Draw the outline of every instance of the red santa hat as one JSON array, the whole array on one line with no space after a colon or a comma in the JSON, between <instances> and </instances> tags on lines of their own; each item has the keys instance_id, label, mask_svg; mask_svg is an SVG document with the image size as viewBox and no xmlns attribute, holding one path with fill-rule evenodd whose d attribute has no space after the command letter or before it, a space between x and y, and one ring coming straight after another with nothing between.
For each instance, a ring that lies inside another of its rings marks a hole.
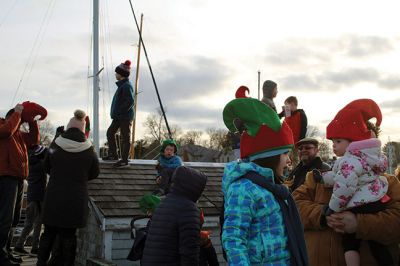
<instances>
[{"instance_id":1,"label":"red santa hat","mask_svg":"<svg viewBox=\"0 0 400 266\"><path fill-rule=\"evenodd\" d=\"M376 118L376 126L380 126L382 119L382 114L380 109L376 102L370 99L359 99L351 102L338 112L334 119L331 121L327 127L327 139L347 139L351 141L358 141L367 139L371 138L371 131L367 127L367 121L372 118Z\"/></svg>"},{"instance_id":2,"label":"red santa hat","mask_svg":"<svg viewBox=\"0 0 400 266\"><path fill-rule=\"evenodd\" d=\"M24 108L22 112L21 117L22 122L33 122L34 119L38 116L40 116L39 120L44 120L47 116L47 110L43 107L36 103L28 101L26 101L22 103L22 104Z\"/></svg>"}]
</instances>

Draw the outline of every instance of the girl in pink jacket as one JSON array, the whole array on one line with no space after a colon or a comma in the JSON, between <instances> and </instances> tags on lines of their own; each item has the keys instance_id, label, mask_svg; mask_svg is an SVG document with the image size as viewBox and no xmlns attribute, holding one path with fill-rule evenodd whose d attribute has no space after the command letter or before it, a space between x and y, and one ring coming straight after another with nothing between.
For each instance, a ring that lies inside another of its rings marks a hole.
<instances>
[{"instance_id":1,"label":"girl in pink jacket","mask_svg":"<svg viewBox=\"0 0 400 266\"><path fill-rule=\"evenodd\" d=\"M328 186L333 186L333 193L328 206L325 212L327 216L335 212L340 212L346 210L356 213L375 213L385 209L385 203L390 200L386 194L388 189L388 182L385 176L383 175L387 167L387 160L381 149L381 144L380 140L376 138L379 131L379 127L382 120L382 115L379 107L373 100L367 99L360 99L352 102L347 105L341 110L337 114L327 127L327 138L333 140L333 150L335 154L341 158L336 161L331 171L326 172L322 174L322 181ZM359 249L360 241L355 234L344 234L342 243L345 254L346 265L360 265ZM392 265L391 257L387 247L374 241L368 241L371 251L379 265ZM372 119L370 118L376 118L376 126L367 120Z\"/></svg>"}]
</instances>

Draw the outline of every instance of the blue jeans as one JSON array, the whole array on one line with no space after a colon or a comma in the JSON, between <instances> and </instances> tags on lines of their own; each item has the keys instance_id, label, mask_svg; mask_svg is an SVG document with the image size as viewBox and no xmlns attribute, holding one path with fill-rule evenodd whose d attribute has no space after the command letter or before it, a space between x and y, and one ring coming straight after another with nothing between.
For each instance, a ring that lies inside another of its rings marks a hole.
<instances>
[{"instance_id":1,"label":"blue jeans","mask_svg":"<svg viewBox=\"0 0 400 266\"><path fill-rule=\"evenodd\" d=\"M7 259L7 244L11 227L12 227L17 196L18 190L18 186L20 179L16 177L8 176L0 176L0 262Z\"/></svg>"}]
</instances>

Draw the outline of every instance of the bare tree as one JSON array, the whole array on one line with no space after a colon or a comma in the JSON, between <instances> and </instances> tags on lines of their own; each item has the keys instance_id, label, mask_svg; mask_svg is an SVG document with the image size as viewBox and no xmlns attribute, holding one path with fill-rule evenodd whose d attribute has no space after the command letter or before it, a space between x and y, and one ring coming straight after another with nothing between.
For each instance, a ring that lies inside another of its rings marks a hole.
<instances>
[{"instance_id":1,"label":"bare tree","mask_svg":"<svg viewBox=\"0 0 400 266\"><path fill-rule=\"evenodd\" d=\"M205 145L209 148L217 150L223 150L228 148L231 146L230 143L229 139L227 137L228 131L224 129L209 128L205 131L208 135L208 139Z\"/></svg>"},{"instance_id":2,"label":"bare tree","mask_svg":"<svg viewBox=\"0 0 400 266\"><path fill-rule=\"evenodd\" d=\"M162 116L157 115L153 114L150 114L150 115L146 117L146 120L143 125L146 129L146 134L145 139L149 141L149 142L153 142L155 140L161 142L162 136Z\"/></svg>"},{"instance_id":3,"label":"bare tree","mask_svg":"<svg viewBox=\"0 0 400 266\"><path fill-rule=\"evenodd\" d=\"M182 145L192 144L197 145L201 144L201 137L203 133L202 131L190 130L191 131L187 131L184 135L179 138L179 143Z\"/></svg>"},{"instance_id":4,"label":"bare tree","mask_svg":"<svg viewBox=\"0 0 400 266\"><path fill-rule=\"evenodd\" d=\"M306 137L318 137L320 135L320 131L319 131L318 127L312 125L308 125L307 128Z\"/></svg>"},{"instance_id":5,"label":"bare tree","mask_svg":"<svg viewBox=\"0 0 400 266\"><path fill-rule=\"evenodd\" d=\"M50 120L46 120L42 121L39 121L38 123L40 135L40 144L48 147L51 143L54 137L55 131L54 125L52 124Z\"/></svg>"},{"instance_id":6,"label":"bare tree","mask_svg":"<svg viewBox=\"0 0 400 266\"><path fill-rule=\"evenodd\" d=\"M329 139L324 139L319 142L319 155L323 161L328 161L333 156L332 145L331 141L327 140Z\"/></svg>"},{"instance_id":7,"label":"bare tree","mask_svg":"<svg viewBox=\"0 0 400 266\"><path fill-rule=\"evenodd\" d=\"M157 109L157 114L151 114L146 117L146 121L142 124L145 128L146 132L145 140L149 143L153 143L154 141L158 141L160 144L164 138L165 139L169 138L169 134L167 129L164 123L164 119L161 110ZM170 125L171 135L172 135L174 139L178 139L182 133L182 129L177 125Z\"/></svg>"}]
</instances>

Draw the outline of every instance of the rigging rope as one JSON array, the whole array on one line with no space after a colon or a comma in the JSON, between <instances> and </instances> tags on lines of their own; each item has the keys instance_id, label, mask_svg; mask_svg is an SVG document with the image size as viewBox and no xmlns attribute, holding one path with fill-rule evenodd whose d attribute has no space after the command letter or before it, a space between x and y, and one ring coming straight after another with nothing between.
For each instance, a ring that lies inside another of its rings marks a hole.
<instances>
[{"instance_id":1,"label":"rigging rope","mask_svg":"<svg viewBox=\"0 0 400 266\"><path fill-rule=\"evenodd\" d=\"M158 89L153 72L148 56L144 41L143 40L140 30L139 26L134 10L131 0L129 0L130 5L135 22L139 35L139 43L141 43L146 59L150 72L151 76L156 92L157 96L164 119L168 132L170 138L172 139L172 135L167 119L164 109L159 93Z\"/></svg>"},{"instance_id":2,"label":"rigging rope","mask_svg":"<svg viewBox=\"0 0 400 266\"><path fill-rule=\"evenodd\" d=\"M44 34L43 29L44 26L49 16L48 15L54 1L55 0L50 1L40 26L39 31L36 36L35 39L34 43L31 49L30 53L28 57L27 63L26 63L21 76L17 87L14 94L11 105L12 106L14 105L16 98L17 95L24 79L24 78L29 66L33 64L31 63L32 59L33 55L34 57L34 52L38 52L38 43L41 35Z\"/></svg>"},{"instance_id":3,"label":"rigging rope","mask_svg":"<svg viewBox=\"0 0 400 266\"><path fill-rule=\"evenodd\" d=\"M11 13L14 8L19 0L15 0L11 6L6 12L5 16L4 16L2 20L1 18L0 24L0 28L2 27L5 21L6 21L8 17Z\"/></svg>"}]
</instances>

